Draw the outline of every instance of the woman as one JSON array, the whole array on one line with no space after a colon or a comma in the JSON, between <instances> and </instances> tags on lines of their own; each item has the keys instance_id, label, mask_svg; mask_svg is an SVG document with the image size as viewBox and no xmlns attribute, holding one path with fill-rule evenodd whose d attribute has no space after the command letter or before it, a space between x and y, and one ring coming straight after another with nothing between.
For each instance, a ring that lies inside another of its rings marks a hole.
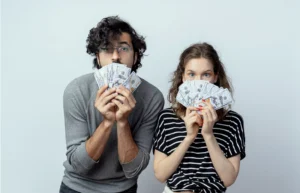
<instances>
[{"instance_id":1,"label":"woman","mask_svg":"<svg viewBox=\"0 0 300 193\"><path fill-rule=\"evenodd\" d=\"M210 45L206 43L201 44L195 44L187 48L181 55L179 64L173 76L172 83L168 98L172 106L160 112L155 135L154 148L154 169L156 178L161 182L167 182L164 193L175 192L182 192L186 193L193 192L217 193L226 191L226 188L234 183L238 175L240 166L240 160L245 157L245 138L242 117L237 113L228 109L221 109L216 111L208 100L204 102L206 106L192 107L186 108L175 100L180 86L185 80L205 80L218 86L232 90L223 66L215 49Z\"/></svg>"}]
</instances>

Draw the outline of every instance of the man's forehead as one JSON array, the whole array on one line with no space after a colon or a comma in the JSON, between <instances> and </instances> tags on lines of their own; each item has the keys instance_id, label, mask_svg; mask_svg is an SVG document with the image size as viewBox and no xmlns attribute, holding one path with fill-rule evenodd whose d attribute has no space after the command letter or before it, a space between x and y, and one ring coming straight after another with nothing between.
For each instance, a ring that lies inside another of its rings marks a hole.
<instances>
[{"instance_id":1,"label":"man's forehead","mask_svg":"<svg viewBox=\"0 0 300 193\"><path fill-rule=\"evenodd\" d=\"M120 34L111 35L108 42L111 45L122 44L126 44L131 45L131 38L129 34L128 33L124 33L124 32Z\"/></svg>"}]
</instances>

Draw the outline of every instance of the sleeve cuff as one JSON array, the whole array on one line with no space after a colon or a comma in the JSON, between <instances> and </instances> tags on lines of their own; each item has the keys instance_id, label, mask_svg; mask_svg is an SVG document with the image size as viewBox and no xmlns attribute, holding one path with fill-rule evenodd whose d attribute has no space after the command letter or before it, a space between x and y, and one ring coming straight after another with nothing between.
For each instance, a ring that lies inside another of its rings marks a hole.
<instances>
[{"instance_id":1,"label":"sleeve cuff","mask_svg":"<svg viewBox=\"0 0 300 193\"><path fill-rule=\"evenodd\" d=\"M126 173L137 173L135 172L140 171L140 167L141 169L142 167L144 163L142 163L146 160L144 159L145 155L144 153L140 148L137 155L132 161L131 161L127 163L122 164L123 170Z\"/></svg>"},{"instance_id":2,"label":"sleeve cuff","mask_svg":"<svg viewBox=\"0 0 300 193\"><path fill-rule=\"evenodd\" d=\"M88 154L86 150L86 144L85 142L79 145L81 146L78 146L77 153L77 159L78 161L84 168L89 169L95 164L99 162L100 161L94 161Z\"/></svg>"}]
</instances>

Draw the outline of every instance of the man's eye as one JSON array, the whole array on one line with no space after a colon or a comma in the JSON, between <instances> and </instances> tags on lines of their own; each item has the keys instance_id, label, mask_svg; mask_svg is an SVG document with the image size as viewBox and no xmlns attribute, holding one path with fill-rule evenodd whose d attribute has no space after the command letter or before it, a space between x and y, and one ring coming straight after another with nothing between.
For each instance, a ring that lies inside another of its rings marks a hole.
<instances>
[{"instance_id":1,"label":"man's eye","mask_svg":"<svg viewBox=\"0 0 300 193\"><path fill-rule=\"evenodd\" d=\"M108 48L104 47L100 48L101 51L108 51Z\"/></svg>"},{"instance_id":2,"label":"man's eye","mask_svg":"<svg viewBox=\"0 0 300 193\"><path fill-rule=\"evenodd\" d=\"M129 48L127 47L121 47L121 49L120 47L121 51L125 51L125 52L129 51Z\"/></svg>"}]
</instances>

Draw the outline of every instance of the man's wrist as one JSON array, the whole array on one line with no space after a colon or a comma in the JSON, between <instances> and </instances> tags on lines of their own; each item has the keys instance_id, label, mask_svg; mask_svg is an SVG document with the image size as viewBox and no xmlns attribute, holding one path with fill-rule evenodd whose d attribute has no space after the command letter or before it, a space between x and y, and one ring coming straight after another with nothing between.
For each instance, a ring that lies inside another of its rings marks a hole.
<instances>
[{"instance_id":1,"label":"man's wrist","mask_svg":"<svg viewBox=\"0 0 300 193\"><path fill-rule=\"evenodd\" d=\"M106 128L112 128L112 127L114 123L115 122L110 120L104 119L102 122L103 126Z\"/></svg>"},{"instance_id":2,"label":"man's wrist","mask_svg":"<svg viewBox=\"0 0 300 193\"><path fill-rule=\"evenodd\" d=\"M124 126L129 125L129 123L127 119L121 119L117 121L117 126L120 127L126 127Z\"/></svg>"}]
</instances>

